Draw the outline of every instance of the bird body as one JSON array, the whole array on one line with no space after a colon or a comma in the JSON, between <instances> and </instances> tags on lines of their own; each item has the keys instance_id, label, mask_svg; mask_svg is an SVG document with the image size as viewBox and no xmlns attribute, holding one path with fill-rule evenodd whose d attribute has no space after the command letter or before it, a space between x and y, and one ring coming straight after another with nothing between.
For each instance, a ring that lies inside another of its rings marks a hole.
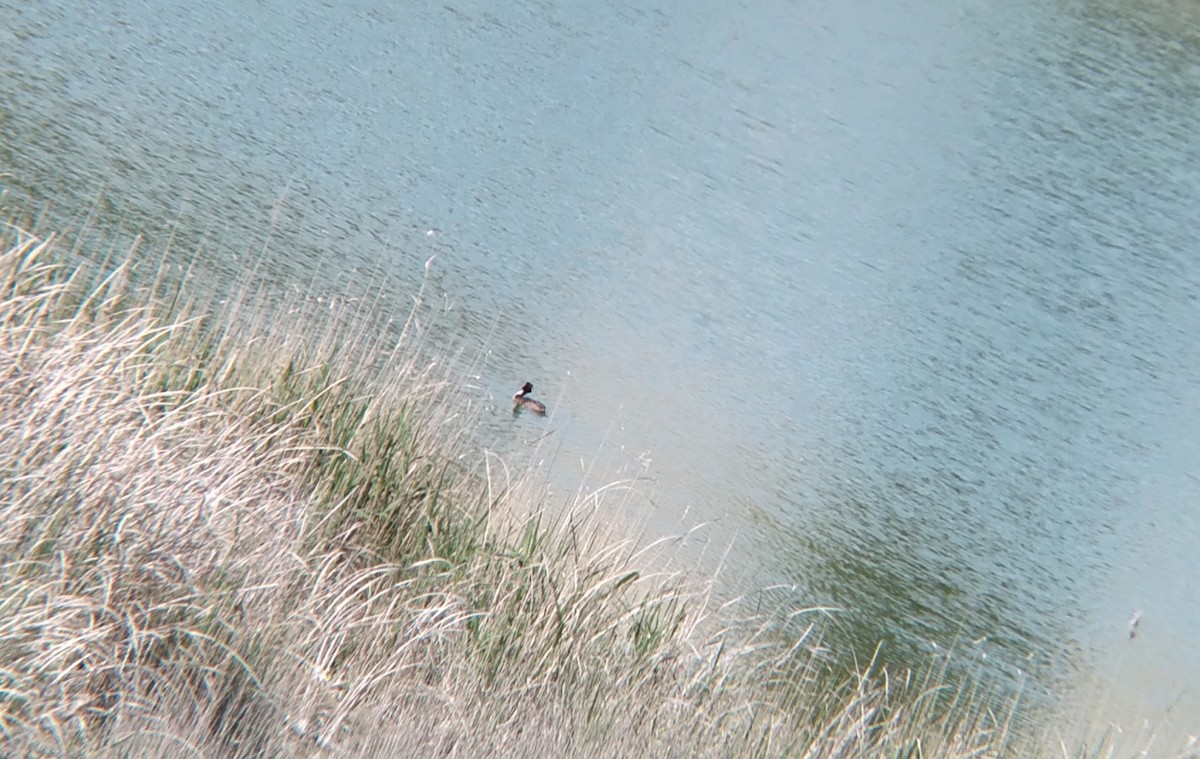
<instances>
[{"instance_id":1,"label":"bird body","mask_svg":"<svg viewBox=\"0 0 1200 759\"><path fill-rule=\"evenodd\" d=\"M513 397L513 410L514 414L518 413L522 410L527 409L536 414L542 416L546 416L546 408L544 404L527 396L533 391L532 383L526 382L518 392Z\"/></svg>"}]
</instances>

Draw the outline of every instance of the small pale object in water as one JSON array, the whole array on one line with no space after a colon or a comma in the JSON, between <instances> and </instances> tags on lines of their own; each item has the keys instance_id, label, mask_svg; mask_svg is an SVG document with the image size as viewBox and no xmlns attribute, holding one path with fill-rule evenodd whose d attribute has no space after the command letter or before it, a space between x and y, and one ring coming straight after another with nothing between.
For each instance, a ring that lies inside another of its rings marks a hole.
<instances>
[{"instance_id":1,"label":"small pale object in water","mask_svg":"<svg viewBox=\"0 0 1200 759\"><path fill-rule=\"evenodd\" d=\"M1139 610L1135 611L1127 623L1127 627L1129 639L1132 640L1137 634L1137 628L1143 611Z\"/></svg>"}]
</instances>

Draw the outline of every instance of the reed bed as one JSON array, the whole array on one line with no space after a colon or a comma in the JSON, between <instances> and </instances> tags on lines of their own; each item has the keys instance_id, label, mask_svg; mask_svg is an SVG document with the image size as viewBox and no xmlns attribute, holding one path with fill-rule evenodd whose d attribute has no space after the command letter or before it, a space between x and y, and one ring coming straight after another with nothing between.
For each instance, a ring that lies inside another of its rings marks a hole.
<instances>
[{"instance_id":1,"label":"reed bed","mask_svg":"<svg viewBox=\"0 0 1200 759\"><path fill-rule=\"evenodd\" d=\"M100 271L65 266L54 239L9 224L0 245L0 734L3 756L631 756L964 757L1018 755L1012 709L937 671L892 676L869 663L848 677L834 672L804 615L742 614L739 602L714 602L711 581L673 567L667 542L639 545L605 527L603 497L550 506L532 478L516 475L473 446L467 433L478 407L412 324L383 326L366 305L319 313L298 303L266 305L245 297L203 307L158 282L136 287L127 263Z\"/></svg>"}]
</instances>

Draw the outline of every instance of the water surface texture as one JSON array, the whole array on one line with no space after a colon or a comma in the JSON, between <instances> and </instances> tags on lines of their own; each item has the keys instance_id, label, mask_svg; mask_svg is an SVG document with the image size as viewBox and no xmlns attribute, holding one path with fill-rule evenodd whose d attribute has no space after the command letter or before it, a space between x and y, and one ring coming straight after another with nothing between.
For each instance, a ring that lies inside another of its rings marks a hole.
<instances>
[{"instance_id":1,"label":"water surface texture","mask_svg":"<svg viewBox=\"0 0 1200 759\"><path fill-rule=\"evenodd\" d=\"M0 6L0 181L8 206L27 196L50 201L52 215L201 244L216 276L236 277L254 259L284 288L381 276L399 316L432 254L433 289L456 336L483 347L478 391L498 400L482 436L501 450L541 437L560 470L583 470L597 451L644 478L650 529L668 532L702 521L714 546L733 542L727 570L755 585L794 585L796 602L843 606L832 636L866 649L882 638L900 659L960 639L1006 676L1085 695L1090 715L1135 727L1147 720L1170 738L1200 730L1200 590L1195 557L1200 549L1200 9L1185 0L895 2L597 2L223 3L49 0ZM549 422L509 418L505 397L528 379L552 408ZM1140 636L1129 641L1124 621L1141 609Z\"/></svg>"}]
</instances>

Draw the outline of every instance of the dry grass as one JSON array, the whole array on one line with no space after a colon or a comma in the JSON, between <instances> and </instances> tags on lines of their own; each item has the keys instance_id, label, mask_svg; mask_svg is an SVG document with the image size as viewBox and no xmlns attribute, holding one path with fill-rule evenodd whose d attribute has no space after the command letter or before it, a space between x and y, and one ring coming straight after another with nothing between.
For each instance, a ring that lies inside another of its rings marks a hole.
<instances>
[{"instance_id":1,"label":"dry grass","mask_svg":"<svg viewBox=\"0 0 1200 759\"><path fill-rule=\"evenodd\" d=\"M594 497L551 512L528 480L501 478L464 435L476 410L407 326L398 346L387 328L350 309L319 330L311 312L272 320L290 306L251 309L235 299L220 312L163 301L127 284L125 266L86 288L55 261L54 242L9 224L0 248L0 750L6 756L749 756L862 757L1000 756L1010 749L1010 711L992 712L989 699L936 673L895 679L869 665L851 679L830 674L811 628L784 636L775 615L739 617L736 604L714 604L706 580L671 571L666 543L641 548L601 529Z\"/></svg>"}]
</instances>

